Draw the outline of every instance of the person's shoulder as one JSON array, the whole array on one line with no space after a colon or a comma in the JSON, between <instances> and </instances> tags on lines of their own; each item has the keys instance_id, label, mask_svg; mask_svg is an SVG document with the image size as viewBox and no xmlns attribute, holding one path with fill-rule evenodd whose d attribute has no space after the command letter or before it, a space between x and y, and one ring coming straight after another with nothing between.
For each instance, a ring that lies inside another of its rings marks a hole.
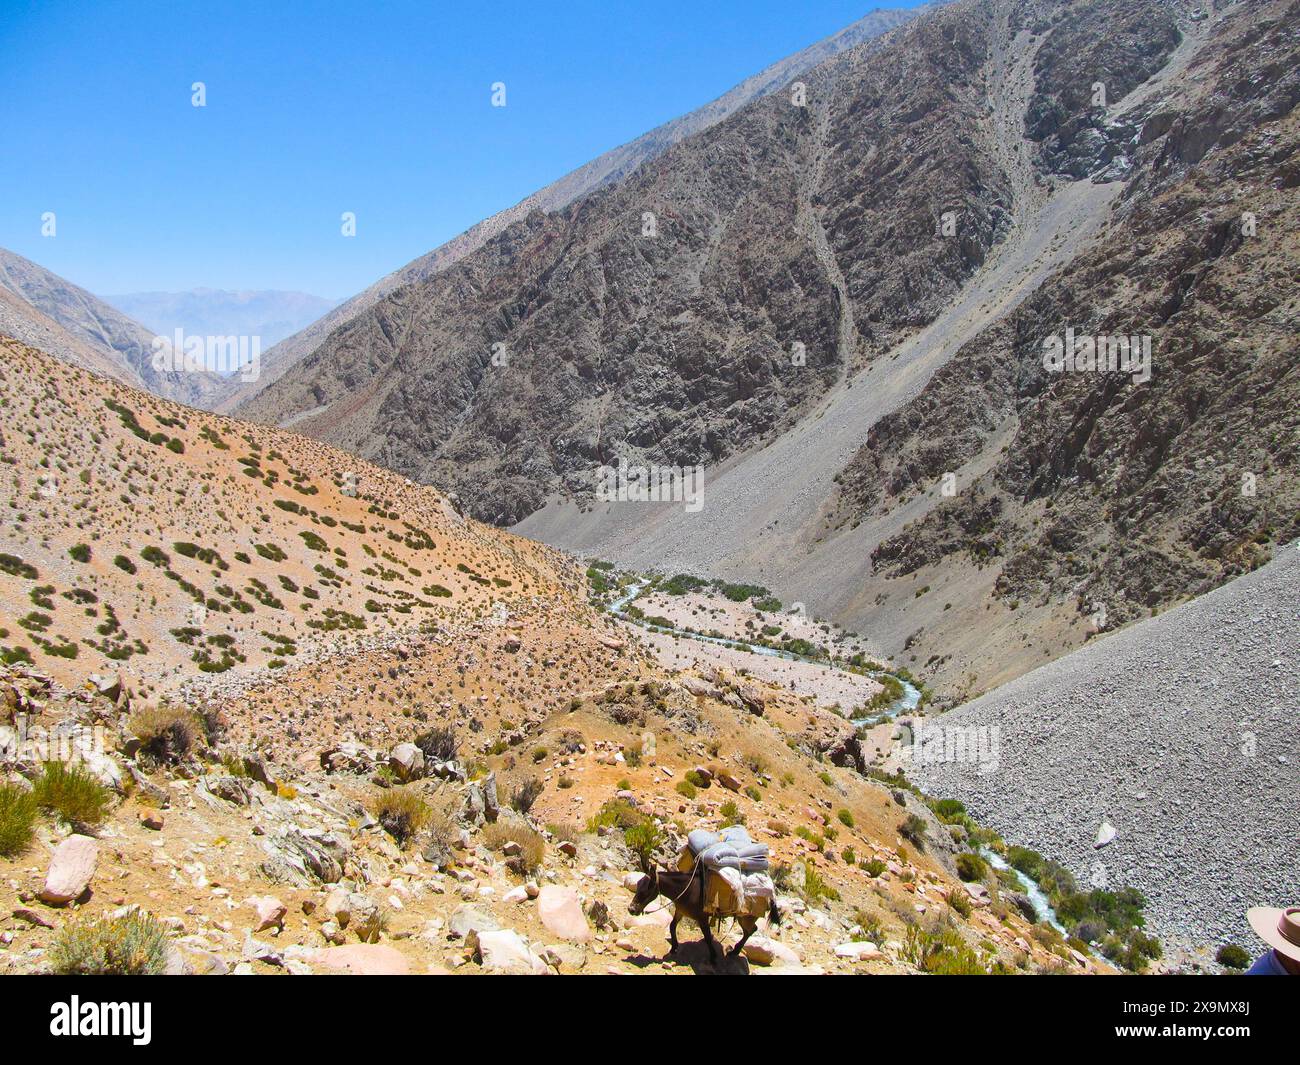
<instances>
[{"instance_id":1,"label":"person's shoulder","mask_svg":"<svg viewBox=\"0 0 1300 1065\"><path fill-rule=\"evenodd\" d=\"M1276 958L1275 950L1269 949L1255 961L1245 975L1289 975Z\"/></svg>"}]
</instances>

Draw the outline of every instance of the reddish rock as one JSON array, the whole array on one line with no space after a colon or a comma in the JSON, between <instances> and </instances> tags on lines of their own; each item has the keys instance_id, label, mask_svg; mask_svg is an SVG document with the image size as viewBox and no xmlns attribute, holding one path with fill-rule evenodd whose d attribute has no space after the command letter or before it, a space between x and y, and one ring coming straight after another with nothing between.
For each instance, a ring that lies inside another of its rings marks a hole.
<instances>
[{"instance_id":1,"label":"reddish rock","mask_svg":"<svg viewBox=\"0 0 1300 1065\"><path fill-rule=\"evenodd\" d=\"M247 899L247 904L254 909L256 917L253 932L260 932L265 930L282 928L287 911L287 907L277 898L270 896L254 896Z\"/></svg>"},{"instance_id":2,"label":"reddish rock","mask_svg":"<svg viewBox=\"0 0 1300 1065\"><path fill-rule=\"evenodd\" d=\"M310 959L314 964L339 973L354 975L408 975L410 971L408 959L399 951L389 945L371 944L350 944L317 950Z\"/></svg>"}]
</instances>

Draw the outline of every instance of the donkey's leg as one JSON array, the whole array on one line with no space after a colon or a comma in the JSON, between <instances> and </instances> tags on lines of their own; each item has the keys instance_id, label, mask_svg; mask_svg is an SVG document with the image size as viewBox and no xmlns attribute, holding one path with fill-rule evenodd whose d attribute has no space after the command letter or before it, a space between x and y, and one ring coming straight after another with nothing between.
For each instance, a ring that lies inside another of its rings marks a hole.
<instances>
[{"instance_id":1,"label":"donkey's leg","mask_svg":"<svg viewBox=\"0 0 1300 1065\"><path fill-rule=\"evenodd\" d=\"M676 934L677 925L680 918L680 913L674 909L673 916L668 929L670 944L670 953L675 953L679 946Z\"/></svg>"},{"instance_id":2,"label":"donkey's leg","mask_svg":"<svg viewBox=\"0 0 1300 1065\"><path fill-rule=\"evenodd\" d=\"M710 920L706 914L700 923L703 933L704 939L708 948L711 961L715 967L719 962L719 954L710 927Z\"/></svg>"},{"instance_id":3,"label":"donkey's leg","mask_svg":"<svg viewBox=\"0 0 1300 1065\"><path fill-rule=\"evenodd\" d=\"M757 926L757 920L751 916L743 916L738 918L738 922L743 932L742 937L733 949L729 952L729 956L734 958L740 955L746 942L754 932Z\"/></svg>"}]
</instances>

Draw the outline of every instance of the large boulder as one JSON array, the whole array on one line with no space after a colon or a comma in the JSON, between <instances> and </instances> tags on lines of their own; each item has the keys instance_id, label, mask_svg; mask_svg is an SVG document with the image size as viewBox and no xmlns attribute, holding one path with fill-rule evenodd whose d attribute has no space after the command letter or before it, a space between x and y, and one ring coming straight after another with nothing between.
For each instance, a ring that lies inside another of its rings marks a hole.
<instances>
[{"instance_id":1,"label":"large boulder","mask_svg":"<svg viewBox=\"0 0 1300 1065\"><path fill-rule=\"evenodd\" d=\"M262 843L269 856L262 864L262 871L273 881L309 886L314 882L335 883L341 879L351 848L347 838L337 833L309 832L292 827Z\"/></svg>"},{"instance_id":2,"label":"large boulder","mask_svg":"<svg viewBox=\"0 0 1300 1065\"><path fill-rule=\"evenodd\" d=\"M544 975L550 972L545 962L530 950L528 944L517 932L507 929L474 933L469 945L485 971L500 974L529 975Z\"/></svg>"},{"instance_id":3,"label":"large boulder","mask_svg":"<svg viewBox=\"0 0 1300 1065\"><path fill-rule=\"evenodd\" d=\"M461 905L452 915L448 924L448 933L449 937L469 939L473 933L498 930L500 926L493 916L473 906Z\"/></svg>"},{"instance_id":4,"label":"large boulder","mask_svg":"<svg viewBox=\"0 0 1300 1065\"><path fill-rule=\"evenodd\" d=\"M861 941L853 941L836 945L834 949L835 956L853 961L878 960L884 959L886 955L873 943Z\"/></svg>"},{"instance_id":5,"label":"large boulder","mask_svg":"<svg viewBox=\"0 0 1300 1065\"><path fill-rule=\"evenodd\" d=\"M272 896L252 896L247 899L247 905L253 908L255 917L253 932L261 932L267 930L282 928L287 911L287 907L279 899Z\"/></svg>"},{"instance_id":6,"label":"large boulder","mask_svg":"<svg viewBox=\"0 0 1300 1065\"><path fill-rule=\"evenodd\" d=\"M115 673L106 675L92 674L88 677L88 686L93 693L106 698L116 703L122 692L122 681L121 676Z\"/></svg>"},{"instance_id":7,"label":"large boulder","mask_svg":"<svg viewBox=\"0 0 1300 1065\"><path fill-rule=\"evenodd\" d=\"M749 961L761 966L784 965L799 965L801 960L796 952L781 942L765 937L756 935L750 938L743 949L743 954Z\"/></svg>"},{"instance_id":8,"label":"large boulder","mask_svg":"<svg viewBox=\"0 0 1300 1065\"><path fill-rule=\"evenodd\" d=\"M593 936L593 932L582 910L581 904L576 892L573 888L549 884L541 888L537 901L538 916L544 926L555 937L572 942L588 942Z\"/></svg>"},{"instance_id":9,"label":"large boulder","mask_svg":"<svg viewBox=\"0 0 1300 1065\"><path fill-rule=\"evenodd\" d=\"M95 839L82 835L72 835L60 843L53 853L44 884L39 894L42 900L52 905L64 905L81 897L88 890L97 867L99 846Z\"/></svg>"}]
</instances>

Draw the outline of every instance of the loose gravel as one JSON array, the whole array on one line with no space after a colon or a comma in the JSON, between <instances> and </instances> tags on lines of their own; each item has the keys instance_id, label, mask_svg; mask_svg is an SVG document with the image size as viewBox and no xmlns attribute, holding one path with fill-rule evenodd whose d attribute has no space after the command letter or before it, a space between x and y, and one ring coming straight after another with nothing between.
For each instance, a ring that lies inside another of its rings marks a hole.
<instances>
[{"instance_id":1,"label":"loose gravel","mask_svg":"<svg viewBox=\"0 0 1300 1065\"><path fill-rule=\"evenodd\" d=\"M961 799L979 822L1066 865L1083 884L1134 885L1148 897L1148 928L1186 944L1237 942L1251 951L1263 949L1244 919L1249 905L1300 905L1300 543L1286 546L1269 565L1155 618L1103 638L938 718L943 727L996 726L1000 728L999 769L981 774L977 765L942 762L915 765L910 773L929 793ZM1118 829L1112 844L1094 846L1103 819Z\"/></svg>"}]
</instances>

